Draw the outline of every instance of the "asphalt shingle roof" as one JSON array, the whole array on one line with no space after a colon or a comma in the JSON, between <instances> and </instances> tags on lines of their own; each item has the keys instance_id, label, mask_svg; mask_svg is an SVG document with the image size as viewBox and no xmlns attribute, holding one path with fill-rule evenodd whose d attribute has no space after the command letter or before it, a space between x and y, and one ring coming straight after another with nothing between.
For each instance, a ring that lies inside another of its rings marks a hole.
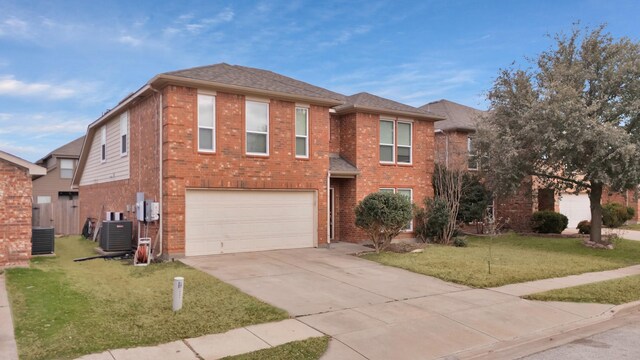
<instances>
[{"instance_id":1,"label":"asphalt shingle roof","mask_svg":"<svg viewBox=\"0 0 640 360\"><path fill-rule=\"evenodd\" d=\"M346 97L345 104L334 107L338 112L350 108L364 108L378 110L388 110L409 113L424 116L439 116L432 112L404 104L389 99L383 98L366 92L362 92Z\"/></svg>"},{"instance_id":2,"label":"asphalt shingle roof","mask_svg":"<svg viewBox=\"0 0 640 360\"><path fill-rule=\"evenodd\" d=\"M60 157L70 157L75 158L79 157L81 151L85 136L82 136L52 151L48 154L35 163L39 163L53 155Z\"/></svg>"},{"instance_id":3,"label":"asphalt shingle roof","mask_svg":"<svg viewBox=\"0 0 640 360\"><path fill-rule=\"evenodd\" d=\"M359 170L345 159L337 155L333 156L330 156L330 171L335 174L359 174Z\"/></svg>"},{"instance_id":4,"label":"asphalt shingle roof","mask_svg":"<svg viewBox=\"0 0 640 360\"><path fill-rule=\"evenodd\" d=\"M232 65L224 63L198 67L164 73L166 75L178 76L192 79L216 82L231 85L302 96L329 99L344 101L345 96L341 94L266 70L236 65Z\"/></svg>"},{"instance_id":5,"label":"asphalt shingle roof","mask_svg":"<svg viewBox=\"0 0 640 360\"><path fill-rule=\"evenodd\" d=\"M452 130L475 131L478 120L487 113L484 111L443 99L420 106L421 109L442 115L447 118L445 120L435 122L435 129L440 129L445 131Z\"/></svg>"}]
</instances>

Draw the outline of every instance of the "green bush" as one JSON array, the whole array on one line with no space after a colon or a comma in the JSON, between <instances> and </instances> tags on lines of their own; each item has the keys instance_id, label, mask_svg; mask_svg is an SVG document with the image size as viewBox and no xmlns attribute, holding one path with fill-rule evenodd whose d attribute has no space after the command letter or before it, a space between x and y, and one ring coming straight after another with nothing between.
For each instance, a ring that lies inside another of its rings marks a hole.
<instances>
[{"instance_id":1,"label":"green bush","mask_svg":"<svg viewBox=\"0 0 640 360\"><path fill-rule=\"evenodd\" d=\"M560 233L567 228L568 223L568 219L565 215L552 211L538 211L533 214L532 219L533 228L535 232L542 233Z\"/></svg>"},{"instance_id":2,"label":"green bush","mask_svg":"<svg viewBox=\"0 0 640 360\"><path fill-rule=\"evenodd\" d=\"M468 244L465 238L461 237L455 237L453 243L454 246L457 247L466 247Z\"/></svg>"},{"instance_id":3,"label":"green bush","mask_svg":"<svg viewBox=\"0 0 640 360\"><path fill-rule=\"evenodd\" d=\"M625 222L633 218L635 212L633 208L627 207L621 204L617 203L606 203L602 208L603 219L602 220L604 225L608 227L615 228L622 226Z\"/></svg>"},{"instance_id":4,"label":"green bush","mask_svg":"<svg viewBox=\"0 0 640 360\"><path fill-rule=\"evenodd\" d=\"M580 234L590 234L591 228L591 224L589 220L582 220L584 221L580 221L577 226L576 229L578 229Z\"/></svg>"},{"instance_id":5,"label":"green bush","mask_svg":"<svg viewBox=\"0 0 640 360\"><path fill-rule=\"evenodd\" d=\"M444 200L436 198L437 199L426 198L424 201L424 208L418 208L416 211L416 222L414 228L414 232L418 240L424 242L438 242L442 236L445 226L447 226L449 219L447 204Z\"/></svg>"},{"instance_id":6,"label":"green bush","mask_svg":"<svg viewBox=\"0 0 640 360\"><path fill-rule=\"evenodd\" d=\"M413 208L410 200L406 195L382 192L377 192L368 195L355 207L356 226L366 231L369 235L373 243L376 252L386 249L389 245L394 237L398 235L401 231L413 217Z\"/></svg>"},{"instance_id":7,"label":"green bush","mask_svg":"<svg viewBox=\"0 0 640 360\"><path fill-rule=\"evenodd\" d=\"M471 174L465 174L463 178L462 193L460 200L459 210L457 220L466 223L470 223L476 221L483 221L485 216L486 209L491 202L492 197L491 193L480 180L478 176Z\"/></svg>"}]
</instances>

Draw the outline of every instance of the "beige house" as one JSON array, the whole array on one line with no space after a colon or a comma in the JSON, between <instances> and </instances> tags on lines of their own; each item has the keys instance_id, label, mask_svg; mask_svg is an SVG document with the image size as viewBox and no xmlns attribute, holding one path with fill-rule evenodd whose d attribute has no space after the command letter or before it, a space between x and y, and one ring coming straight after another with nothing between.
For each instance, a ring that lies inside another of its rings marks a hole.
<instances>
[{"instance_id":1,"label":"beige house","mask_svg":"<svg viewBox=\"0 0 640 360\"><path fill-rule=\"evenodd\" d=\"M76 168L81 148L84 140L84 135L54 150L35 163L47 169L46 175L35 178L33 184L34 226L52 226L56 228L56 233L63 234L74 234L80 232L77 207L78 191L71 189L71 181Z\"/></svg>"}]
</instances>

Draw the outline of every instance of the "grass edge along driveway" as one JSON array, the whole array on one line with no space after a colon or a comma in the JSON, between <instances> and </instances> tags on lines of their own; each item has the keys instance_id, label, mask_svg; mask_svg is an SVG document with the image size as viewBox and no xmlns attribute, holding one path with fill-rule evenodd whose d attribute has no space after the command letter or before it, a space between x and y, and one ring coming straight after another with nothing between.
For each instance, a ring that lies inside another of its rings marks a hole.
<instances>
[{"instance_id":1,"label":"grass edge along driveway","mask_svg":"<svg viewBox=\"0 0 640 360\"><path fill-rule=\"evenodd\" d=\"M15 268L6 270L6 282L13 314L16 338L20 359L68 359L109 349L152 345L214 333L219 333L243 326L281 320L289 317L286 312L260 301L209 275L178 262L169 262L134 268L130 262L100 259L74 263L74 258L92 255L96 243L76 237L56 238L56 257L37 257L32 259L30 268ZM172 281L175 276L183 276L185 281L183 310L172 313Z\"/></svg>"},{"instance_id":2,"label":"grass edge along driveway","mask_svg":"<svg viewBox=\"0 0 640 360\"><path fill-rule=\"evenodd\" d=\"M427 247L423 253L406 253L402 254L385 252L379 254L369 253L362 255L363 258L387 265L401 268L418 273L439 278L443 280L474 287L492 287L535 280L579 274L587 272L610 270L640 263L640 241L618 240L614 250L591 249L583 246L581 238L557 238L525 236L514 234L505 234L494 238L484 237L468 237L468 247L459 247L435 245ZM491 273L489 274L489 260L491 260Z\"/></svg>"},{"instance_id":3,"label":"grass edge along driveway","mask_svg":"<svg viewBox=\"0 0 640 360\"><path fill-rule=\"evenodd\" d=\"M598 303L618 305L640 300L640 275L633 275L622 278L603 281L589 284L537 293L525 296L522 298L533 300L594 303Z\"/></svg>"}]
</instances>

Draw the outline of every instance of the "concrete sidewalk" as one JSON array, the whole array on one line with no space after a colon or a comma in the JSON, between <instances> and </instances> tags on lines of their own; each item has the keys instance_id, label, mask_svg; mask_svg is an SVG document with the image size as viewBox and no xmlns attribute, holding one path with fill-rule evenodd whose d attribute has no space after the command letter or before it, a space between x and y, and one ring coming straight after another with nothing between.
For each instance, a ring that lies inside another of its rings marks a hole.
<instances>
[{"instance_id":1,"label":"concrete sidewalk","mask_svg":"<svg viewBox=\"0 0 640 360\"><path fill-rule=\"evenodd\" d=\"M11 312L9 305L8 295L6 290L4 274L0 274L0 354L2 354L2 359L11 360L18 360L18 354L14 334L13 324Z\"/></svg>"},{"instance_id":2,"label":"concrete sidewalk","mask_svg":"<svg viewBox=\"0 0 640 360\"><path fill-rule=\"evenodd\" d=\"M552 290L576 286L603 281L621 278L633 275L640 275L640 264L628 267L606 271L585 273L581 274L558 278L553 278L514 284L491 288L490 290L506 294L517 296L522 296Z\"/></svg>"},{"instance_id":3,"label":"concrete sidewalk","mask_svg":"<svg viewBox=\"0 0 640 360\"><path fill-rule=\"evenodd\" d=\"M249 326L228 331L224 333L207 335L196 338L181 340L155 346L141 347L126 349L109 350L101 353L86 355L77 360L149 360L165 359L180 360L217 359L251 352L281 345L286 343L325 335L294 319L290 319L282 321Z\"/></svg>"}]
</instances>

